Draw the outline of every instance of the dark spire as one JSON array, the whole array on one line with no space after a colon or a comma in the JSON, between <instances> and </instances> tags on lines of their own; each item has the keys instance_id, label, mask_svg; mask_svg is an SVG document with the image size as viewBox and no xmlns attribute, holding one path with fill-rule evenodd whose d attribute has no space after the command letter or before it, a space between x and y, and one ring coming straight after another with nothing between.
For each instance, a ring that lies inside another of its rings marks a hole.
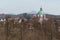
<instances>
[{"instance_id":1,"label":"dark spire","mask_svg":"<svg viewBox=\"0 0 60 40\"><path fill-rule=\"evenodd\" d=\"M42 11L42 7L41 6L40 11Z\"/></svg>"}]
</instances>

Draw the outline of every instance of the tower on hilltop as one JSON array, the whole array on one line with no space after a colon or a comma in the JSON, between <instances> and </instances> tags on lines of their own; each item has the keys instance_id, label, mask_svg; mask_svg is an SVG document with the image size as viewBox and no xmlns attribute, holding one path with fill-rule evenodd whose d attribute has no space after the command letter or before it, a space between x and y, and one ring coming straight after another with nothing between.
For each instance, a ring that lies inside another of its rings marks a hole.
<instances>
[{"instance_id":1,"label":"tower on hilltop","mask_svg":"<svg viewBox=\"0 0 60 40\"><path fill-rule=\"evenodd\" d=\"M39 21L42 25L43 20L44 21L45 20L47 20L45 13L42 8L43 7L41 7L38 13Z\"/></svg>"},{"instance_id":2,"label":"tower on hilltop","mask_svg":"<svg viewBox=\"0 0 60 40\"><path fill-rule=\"evenodd\" d=\"M44 12L42 8L43 7L41 7L38 13L38 17L43 17L44 16Z\"/></svg>"}]
</instances>

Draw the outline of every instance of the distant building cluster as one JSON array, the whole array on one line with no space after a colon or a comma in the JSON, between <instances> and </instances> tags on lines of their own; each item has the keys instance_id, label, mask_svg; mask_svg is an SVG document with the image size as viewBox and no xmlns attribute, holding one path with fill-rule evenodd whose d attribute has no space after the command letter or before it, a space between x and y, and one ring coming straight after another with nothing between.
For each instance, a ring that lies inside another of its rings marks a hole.
<instances>
[{"instance_id":1,"label":"distant building cluster","mask_svg":"<svg viewBox=\"0 0 60 40\"><path fill-rule=\"evenodd\" d=\"M60 18L56 18L56 20L54 17L50 16L46 16L41 7L39 11L36 15L31 16L33 17L31 18L30 18L26 16L25 15L27 14L24 14L24 17L17 17L15 18L7 16L6 18L2 19L0 19L0 40L60 40ZM28 18L23 18L26 17Z\"/></svg>"}]
</instances>

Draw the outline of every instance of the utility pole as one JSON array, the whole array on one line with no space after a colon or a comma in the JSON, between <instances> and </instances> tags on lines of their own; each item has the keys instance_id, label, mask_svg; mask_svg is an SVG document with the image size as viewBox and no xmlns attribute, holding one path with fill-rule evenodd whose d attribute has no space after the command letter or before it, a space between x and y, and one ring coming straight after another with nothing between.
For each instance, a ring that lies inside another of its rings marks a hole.
<instances>
[{"instance_id":1,"label":"utility pole","mask_svg":"<svg viewBox=\"0 0 60 40\"><path fill-rule=\"evenodd\" d=\"M56 39L57 29L57 23L56 19L54 20L55 24L55 37Z\"/></svg>"},{"instance_id":2,"label":"utility pole","mask_svg":"<svg viewBox=\"0 0 60 40\"><path fill-rule=\"evenodd\" d=\"M23 31L24 21L21 23L21 28L20 26L21 32L21 40L22 40L23 36L22 38L23 34Z\"/></svg>"},{"instance_id":3,"label":"utility pole","mask_svg":"<svg viewBox=\"0 0 60 40\"><path fill-rule=\"evenodd\" d=\"M51 40L52 40L52 29L51 31Z\"/></svg>"},{"instance_id":4,"label":"utility pole","mask_svg":"<svg viewBox=\"0 0 60 40\"><path fill-rule=\"evenodd\" d=\"M6 30L6 40L8 40L8 18L6 18L5 30Z\"/></svg>"},{"instance_id":5,"label":"utility pole","mask_svg":"<svg viewBox=\"0 0 60 40\"><path fill-rule=\"evenodd\" d=\"M6 21L5 25L6 35L6 40L8 40L9 34L8 35L9 32L9 28L8 30L9 25L8 18L9 20L10 16L6 16Z\"/></svg>"}]
</instances>

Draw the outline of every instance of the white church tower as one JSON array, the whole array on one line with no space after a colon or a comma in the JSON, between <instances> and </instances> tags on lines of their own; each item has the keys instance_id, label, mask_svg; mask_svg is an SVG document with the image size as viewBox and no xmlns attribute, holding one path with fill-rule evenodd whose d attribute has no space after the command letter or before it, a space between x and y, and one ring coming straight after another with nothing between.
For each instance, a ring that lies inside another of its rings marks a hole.
<instances>
[{"instance_id":1,"label":"white church tower","mask_svg":"<svg viewBox=\"0 0 60 40\"><path fill-rule=\"evenodd\" d=\"M38 13L39 21L42 25L42 22L45 20L47 20L46 16L42 8L43 7L41 7Z\"/></svg>"}]
</instances>

